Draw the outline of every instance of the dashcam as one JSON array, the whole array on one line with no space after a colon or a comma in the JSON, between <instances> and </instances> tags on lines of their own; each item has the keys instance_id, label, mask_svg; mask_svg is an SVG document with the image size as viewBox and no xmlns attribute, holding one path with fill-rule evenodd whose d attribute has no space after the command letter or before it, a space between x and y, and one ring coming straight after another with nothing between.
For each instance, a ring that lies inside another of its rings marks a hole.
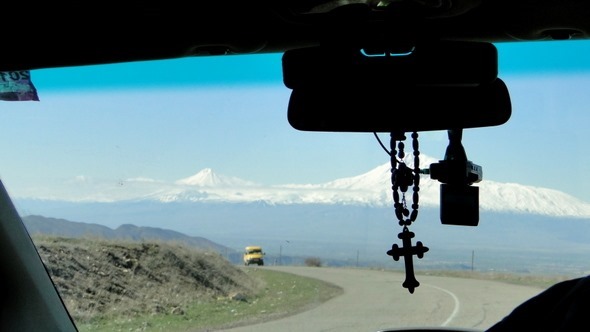
<instances>
[{"instance_id":1,"label":"dashcam","mask_svg":"<svg viewBox=\"0 0 590 332\"><path fill-rule=\"evenodd\" d=\"M440 215L441 223L448 225L471 226L477 226L479 222L479 187L475 186L442 184L440 186Z\"/></svg>"}]
</instances>

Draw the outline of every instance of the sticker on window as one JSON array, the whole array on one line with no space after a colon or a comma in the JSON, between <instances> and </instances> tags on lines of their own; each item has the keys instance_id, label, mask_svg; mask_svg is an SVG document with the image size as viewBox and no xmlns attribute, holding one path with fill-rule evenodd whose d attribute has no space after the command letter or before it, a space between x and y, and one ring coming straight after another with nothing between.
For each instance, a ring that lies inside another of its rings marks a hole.
<instances>
[{"instance_id":1,"label":"sticker on window","mask_svg":"<svg viewBox=\"0 0 590 332\"><path fill-rule=\"evenodd\" d=\"M37 91L32 82L31 79L30 71L26 70L20 71L0 72L0 100L7 101L39 101Z\"/></svg>"}]
</instances>

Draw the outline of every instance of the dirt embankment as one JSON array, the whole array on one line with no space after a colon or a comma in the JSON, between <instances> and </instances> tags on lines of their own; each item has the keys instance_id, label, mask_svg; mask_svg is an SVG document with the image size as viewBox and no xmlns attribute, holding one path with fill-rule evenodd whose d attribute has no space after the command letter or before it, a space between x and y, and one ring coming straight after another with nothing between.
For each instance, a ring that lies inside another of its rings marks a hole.
<instances>
[{"instance_id":1,"label":"dirt embankment","mask_svg":"<svg viewBox=\"0 0 590 332\"><path fill-rule=\"evenodd\" d=\"M252 278L216 253L202 251L177 244L151 242L147 243L49 237L33 238L40 255L56 285L68 309L76 321L86 321L97 317L128 316L158 313L182 314L188 304L207 301L223 297L247 297L255 293L261 286L258 281Z\"/></svg>"}]
</instances>

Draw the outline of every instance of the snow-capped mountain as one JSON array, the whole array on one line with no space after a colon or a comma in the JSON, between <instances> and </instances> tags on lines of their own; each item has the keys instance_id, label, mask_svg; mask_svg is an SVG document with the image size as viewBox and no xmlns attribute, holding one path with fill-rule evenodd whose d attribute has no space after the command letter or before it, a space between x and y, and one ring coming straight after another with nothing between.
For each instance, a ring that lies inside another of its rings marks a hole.
<instances>
[{"instance_id":1,"label":"snow-capped mountain","mask_svg":"<svg viewBox=\"0 0 590 332\"><path fill-rule=\"evenodd\" d=\"M206 185L197 182L184 188L162 192L149 196L150 199L168 202L175 201L227 201L242 202L263 201L270 204L295 204L316 203L377 206L382 207L394 204L391 189L391 167L388 162L360 175L338 179L327 183L299 185L293 184L265 187L246 181L233 179L234 185L209 186L205 190ZM590 204L565 193L552 189L522 185L514 183L502 183L486 180L476 184L480 192L480 209L497 212L507 211L557 216L571 216L590 217ZM440 197L440 182L431 179L426 175L422 175L420 183L419 202L421 206L435 207L439 205ZM406 194L406 200L411 204L412 192L411 187ZM211 170L206 171L215 177L224 178L213 174Z\"/></svg>"},{"instance_id":2,"label":"snow-capped mountain","mask_svg":"<svg viewBox=\"0 0 590 332\"><path fill-rule=\"evenodd\" d=\"M175 183L179 185L195 186L200 187L231 187L252 186L257 185L253 182L246 181L235 177L223 176L217 174L210 168L205 168L194 175L183 179L177 180Z\"/></svg>"},{"instance_id":3,"label":"snow-capped mountain","mask_svg":"<svg viewBox=\"0 0 590 332\"><path fill-rule=\"evenodd\" d=\"M62 193L54 193L50 196L21 195L16 198L36 198L60 201L101 202L134 201L175 202L210 202L237 203L260 202L273 205L306 204L357 205L363 206L384 207L393 205L393 195L391 191L391 164L385 163L363 174L319 184L292 184L265 186L249 181L233 177L217 174L210 168L204 169L192 176L171 183L144 179L130 179L115 185L77 184L75 190ZM476 185L479 189L480 211L525 213L554 216L590 217L590 204L565 193L550 189L511 183L499 183L485 179ZM422 174L420 183L419 200L420 207L438 207L440 198L440 183ZM439 161L427 156L420 156L423 166ZM412 188L405 194L408 204L412 203ZM412 167L411 160L407 160L408 167Z\"/></svg>"}]
</instances>

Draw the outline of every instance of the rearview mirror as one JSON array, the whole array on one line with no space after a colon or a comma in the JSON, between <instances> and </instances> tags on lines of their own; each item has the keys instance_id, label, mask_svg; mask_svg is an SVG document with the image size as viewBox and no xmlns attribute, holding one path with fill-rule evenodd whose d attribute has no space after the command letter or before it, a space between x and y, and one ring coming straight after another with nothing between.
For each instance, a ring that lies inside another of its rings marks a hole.
<instances>
[{"instance_id":1,"label":"rearview mirror","mask_svg":"<svg viewBox=\"0 0 590 332\"><path fill-rule=\"evenodd\" d=\"M410 54L406 55L373 57L361 54L360 50L324 49L320 47L288 51L283 55L283 76L285 85L293 90L288 107L288 120L293 128L304 131L361 132L425 131L494 126L505 123L511 117L511 103L507 87L501 79L497 78L497 58L495 46L485 43L464 43L450 42L418 47Z\"/></svg>"}]
</instances>

